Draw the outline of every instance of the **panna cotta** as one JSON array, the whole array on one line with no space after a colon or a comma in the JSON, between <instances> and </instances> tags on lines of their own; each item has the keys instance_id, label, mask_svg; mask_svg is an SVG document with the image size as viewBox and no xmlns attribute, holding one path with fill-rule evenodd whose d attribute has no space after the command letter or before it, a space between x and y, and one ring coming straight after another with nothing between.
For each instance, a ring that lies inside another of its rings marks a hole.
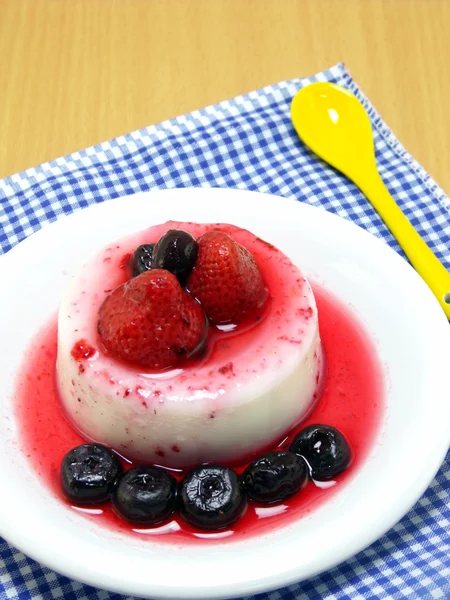
<instances>
[{"instance_id":1,"label":"panna cotta","mask_svg":"<svg viewBox=\"0 0 450 600\"><path fill-rule=\"evenodd\" d=\"M173 468L184 468L208 462L232 463L255 455L283 437L311 411L320 394L324 365L316 304L311 287L298 268L282 252L249 232L230 225L168 222L123 238L106 247L74 276L61 303L58 320L57 382L62 403L69 421L86 438L107 445L126 458L139 463L157 464ZM155 243L170 229L185 230L197 239L207 231L222 231L249 250L260 270L269 296L264 305L239 324L210 325L205 350L176 368L157 370L119 360L106 350L98 334L98 318L100 307L114 289L131 279L130 258L140 245Z\"/></svg>"}]
</instances>

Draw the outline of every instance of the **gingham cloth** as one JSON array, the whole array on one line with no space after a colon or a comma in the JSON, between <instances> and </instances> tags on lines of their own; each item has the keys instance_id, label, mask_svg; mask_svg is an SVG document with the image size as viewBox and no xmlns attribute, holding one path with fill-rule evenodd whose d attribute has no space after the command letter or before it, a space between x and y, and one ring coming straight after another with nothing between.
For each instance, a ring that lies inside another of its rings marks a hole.
<instances>
[{"instance_id":1,"label":"gingham cloth","mask_svg":"<svg viewBox=\"0 0 450 600\"><path fill-rule=\"evenodd\" d=\"M5 253L30 234L59 216L108 199L153 189L194 186L248 189L294 198L327 209L362 226L400 252L400 248L371 206L353 184L314 156L298 139L290 121L290 101L300 87L315 81L332 81L349 89L363 102L370 116L374 132L378 166L385 183L414 226L428 242L446 266L450 268L450 201L421 167L403 148L361 92L342 64L313 77L283 82L187 115L130 134L31 169L0 181L0 253ZM352 559L317 577L275 592L257 595L258 600L330 599L433 598L450 598L450 457L449 453L443 466L426 493L415 506L388 534ZM46 598L124 600L123 596L98 590L63 577L28 558L0 538L0 598Z\"/></svg>"}]
</instances>

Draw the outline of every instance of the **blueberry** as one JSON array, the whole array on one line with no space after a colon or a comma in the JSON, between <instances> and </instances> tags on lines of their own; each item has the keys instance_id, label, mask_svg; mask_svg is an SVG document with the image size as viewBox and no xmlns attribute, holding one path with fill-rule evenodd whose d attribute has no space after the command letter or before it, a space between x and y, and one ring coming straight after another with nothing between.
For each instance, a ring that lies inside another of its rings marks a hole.
<instances>
[{"instance_id":1,"label":"blueberry","mask_svg":"<svg viewBox=\"0 0 450 600\"><path fill-rule=\"evenodd\" d=\"M190 524L201 529L216 530L228 527L240 517L246 509L247 501L241 480L235 471L229 468L217 465L199 466L186 475L181 483L180 490L180 513Z\"/></svg>"},{"instance_id":2,"label":"blueberry","mask_svg":"<svg viewBox=\"0 0 450 600\"><path fill-rule=\"evenodd\" d=\"M109 497L115 484L122 472L122 465L116 454L104 446L96 443L88 443L79 446L68 452L63 459L60 472L61 482L64 493L69 500L79 504L92 504L106 501Z\"/></svg>"},{"instance_id":3,"label":"blueberry","mask_svg":"<svg viewBox=\"0 0 450 600\"><path fill-rule=\"evenodd\" d=\"M117 513L128 521L139 524L152 525L159 523L169 517L173 512L176 506L177 494L177 481L172 475L163 469L152 466L138 466L129 470L123 475L115 489L112 498L113 505Z\"/></svg>"},{"instance_id":4,"label":"blueberry","mask_svg":"<svg viewBox=\"0 0 450 600\"><path fill-rule=\"evenodd\" d=\"M265 454L258 458L249 465L244 472L243 477L243 481L247 494L250 499L260 503L267 504L279 502L299 491L307 481L308 475L307 467L303 459L292 452L280 451L273 451Z\"/></svg>"},{"instance_id":5,"label":"blueberry","mask_svg":"<svg viewBox=\"0 0 450 600\"><path fill-rule=\"evenodd\" d=\"M187 232L179 230L168 230L160 239L156 245L154 251L154 255L153 268L162 268L174 273L182 285L184 285L196 261L198 252L198 244L194 238Z\"/></svg>"},{"instance_id":6,"label":"blueberry","mask_svg":"<svg viewBox=\"0 0 450 600\"><path fill-rule=\"evenodd\" d=\"M136 249L133 255L132 268L132 273L134 277L153 268L153 251L156 244L143 244Z\"/></svg>"},{"instance_id":7,"label":"blueberry","mask_svg":"<svg viewBox=\"0 0 450 600\"><path fill-rule=\"evenodd\" d=\"M346 469L349 465L351 461L351 451L347 441L341 432L335 428L327 425L315 424L307 427L298 433L290 445L290 451L303 457L307 462L310 468L312 478L321 481L326 481L332 479Z\"/></svg>"}]
</instances>

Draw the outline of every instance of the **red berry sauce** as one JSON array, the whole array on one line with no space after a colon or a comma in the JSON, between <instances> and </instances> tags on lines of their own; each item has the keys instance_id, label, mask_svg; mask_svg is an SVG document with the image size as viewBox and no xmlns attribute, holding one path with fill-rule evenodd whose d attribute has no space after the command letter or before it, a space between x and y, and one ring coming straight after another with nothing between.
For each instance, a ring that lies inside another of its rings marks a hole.
<instances>
[{"instance_id":1,"label":"red berry sauce","mask_svg":"<svg viewBox=\"0 0 450 600\"><path fill-rule=\"evenodd\" d=\"M78 341L74 345L72 349L71 354L75 360L80 360L78 361L86 360L90 358L96 354L96 350L85 340L82 339Z\"/></svg>"},{"instance_id":2,"label":"red berry sauce","mask_svg":"<svg viewBox=\"0 0 450 600\"><path fill-rule=\"evenodd\" d=\"M160 526L149 528L134 527L118 518L112 511L109 504L87 508L73 507L87 518L130 535L139 535L154 540L179 543L234 540L263 533L284 526L310 513L345 485L361 466L373 445L380 426L384 403L383 372L371 339L359 322L341 302L318 286L313 286L319 312L320 331L327 359L327 375L322 398L308 418L298 429L312 423L323 423L337 427L348 438L353 454L353 461L349 469L338 477L334 485L319 487L311 482L299 493L281 504L263 507L250 503L246 515L228 530L213 533L196 531L176 516ZM55 379L55 368L57 341L56 317L39 333L27 354L17 386L16 403L16 418L23 449L37 474L50 491L64 502L59 483L59 469L62 458L71 448L84 442L65 419L61 410ZM281 446L286 447L294 435L295 430ZM222 368L232 370L231 362Z\"/></svg>"}]
</instances>

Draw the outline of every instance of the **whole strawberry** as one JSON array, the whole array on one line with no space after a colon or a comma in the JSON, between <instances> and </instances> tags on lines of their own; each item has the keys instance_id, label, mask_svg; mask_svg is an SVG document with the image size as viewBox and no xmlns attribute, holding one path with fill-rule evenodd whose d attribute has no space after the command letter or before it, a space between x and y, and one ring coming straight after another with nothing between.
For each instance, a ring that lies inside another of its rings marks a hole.
<instances>
[{"instance_id":1,"label":"whole strawberry","mask_svg":"<svg viewBox=\"0 0 450 600\"><path fill-rule=\"evenodd\" d=\"M199 246L197 260L187 282L187 287L191 294L198 299L210 321L217 324L230 322L237 323L262 306L267 299L267 292L259 269L252 255L246 248L239 244L228 235L219 231L211 231L204 234L198 241Z\"/></svg>"},{"instance_id":2,"label":"whole strawberry","mask_svg":"<svg viewBox=\"0 0 450 600\"><path fill-rule=\"evenodd\" d=\"M161 369L175 366L201 348L206 338L207 328L205 317L201 306L182 288L174 275L166 270L155 269L146 272L118 287L107 297L100 308L98 318L98 332L105 349L117 358L153 369Z\"/></svg>"}]
</instances>

